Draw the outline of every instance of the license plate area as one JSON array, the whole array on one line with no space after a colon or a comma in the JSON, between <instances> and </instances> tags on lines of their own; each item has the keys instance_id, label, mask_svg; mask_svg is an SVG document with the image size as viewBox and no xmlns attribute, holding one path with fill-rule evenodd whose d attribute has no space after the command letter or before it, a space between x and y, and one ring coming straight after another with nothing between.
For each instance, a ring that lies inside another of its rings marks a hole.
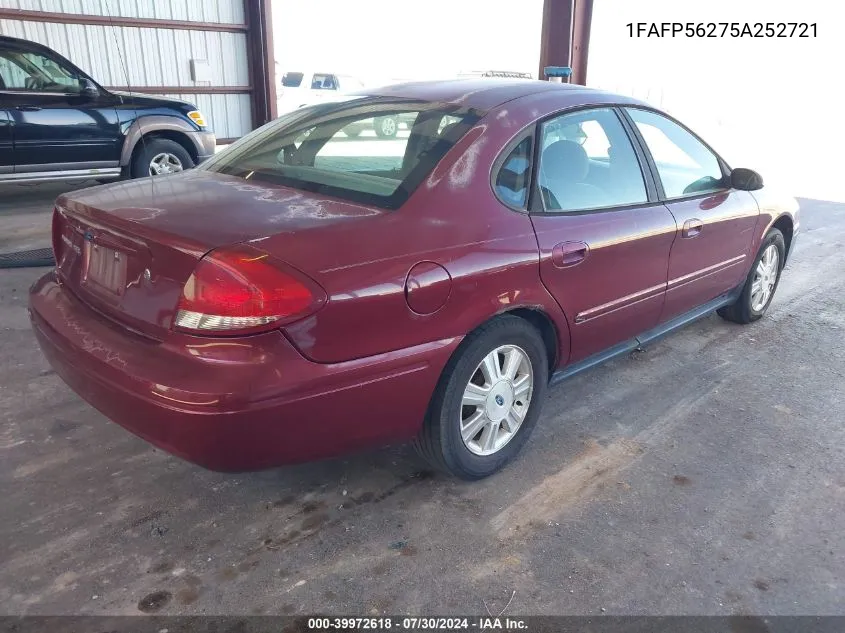
<instances>
[{"instance_id":1,"label":"license plate area","mask_svg":"<svg viewBox=\"0 0 845 633\"><path fill-rule=\"evenodd\" d=\"M122 296L126 283L128 258L126 254L112 248L86 241L85 246L85 256L83 282L93 289L115 296Z\"/></svg>"}]
</instances>

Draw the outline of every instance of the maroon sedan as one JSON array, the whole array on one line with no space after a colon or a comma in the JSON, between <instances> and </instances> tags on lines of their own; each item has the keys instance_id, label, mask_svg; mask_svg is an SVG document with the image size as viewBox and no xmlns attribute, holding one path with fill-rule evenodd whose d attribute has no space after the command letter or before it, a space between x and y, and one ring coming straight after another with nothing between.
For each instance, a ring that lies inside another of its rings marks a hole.
<instances>
[{"instance_id":1,"label":"maroon sedan","mask_svg":"<svg viewBox=\"0 0 845 633\"><path fill-rule=\"evenodd\" d=\"M422 455L438 467L465 479L481 478L498 470L520 450L540 416L548 385L616 355L624 353L714 310L733 322L749 323L764 315L799 229L796 202L773 194L751 169L732 169L709 146L677 121L637 100L575 86L533 81L471 80L398 85L338 102L302 108L253 132L194 171L80 191L58 198L52 224L57 266L31 289L31 319L40 344L58 374L104 415L161 448L208 468L229 471L255 469L335 455L363 447L413 439ZM397 138L349 137L343 130L386 115L413 121Z\"/></svg>"}]
</instances>

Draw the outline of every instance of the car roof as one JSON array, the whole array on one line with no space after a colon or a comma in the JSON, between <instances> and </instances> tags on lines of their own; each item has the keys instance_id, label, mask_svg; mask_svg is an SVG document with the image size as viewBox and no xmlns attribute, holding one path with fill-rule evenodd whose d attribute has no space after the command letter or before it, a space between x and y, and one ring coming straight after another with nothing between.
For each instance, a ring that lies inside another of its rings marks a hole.
<instances>
[{"instance_id":1,"label":"car roof","mask_svg":"<svg viewBox=\"0 0 845 633\"><path fill-rule=\"evenodd\" d=\"M602 101L610 101L621 103L640 104L641 102L633 98L593 89L578 85L535 80L488 78L409 82L370 89L357 93L372 96L395 97L457 105L486 111L513 100L540 93L550 93L557 92L562 98L561 105L567 106L593 102L598 95L606 98Z\"/></svg>"},{"instance_id":2,"label":"car roof","mask_svg":"<svg viewBox=\"0 0 845 633\"><path fill-rule=\"evenodd\" d=\"M49 48L37 42L33 41L0 34L0 42L8 44L12 44L24 46L35 46L45 48Z\"/></svg>"}]
</instances>

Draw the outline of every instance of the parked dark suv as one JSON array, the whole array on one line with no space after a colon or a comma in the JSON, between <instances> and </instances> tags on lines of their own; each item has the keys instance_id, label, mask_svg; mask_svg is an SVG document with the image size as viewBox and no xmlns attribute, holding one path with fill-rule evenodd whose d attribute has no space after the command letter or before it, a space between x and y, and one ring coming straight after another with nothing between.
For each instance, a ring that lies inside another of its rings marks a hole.
<instances>
[{"instance_id":1,"label":"parked dark suv","mask_svg":"<svg viewBox=\"0 0 845 633\"><path fill-rule=\"evenodd\" d=\"M192 167L214 153L216 141L203 116L193 104L173 99L106 90L69 61L49 48L26 40L0 36L0 182L24 182L89 178L105 181L125 177L141 177L179 171Z\"/></svg>"}]
</instances>

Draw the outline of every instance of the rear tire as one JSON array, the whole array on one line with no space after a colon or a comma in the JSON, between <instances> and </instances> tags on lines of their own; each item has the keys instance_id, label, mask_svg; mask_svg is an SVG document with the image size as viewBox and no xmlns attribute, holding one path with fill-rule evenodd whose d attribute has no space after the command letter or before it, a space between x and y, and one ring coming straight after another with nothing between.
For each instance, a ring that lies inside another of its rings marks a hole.
<instances>
[{"instance_id":1,"label":"rear tire","mask_svg":"<svg viewBox=\"0 0 845 633\"><path fill-rule=\"evenodd\" d=\"M786 251L784 238L780 230L772 228L766 235L745 281L742 291L736 301L731 305L718 309L717 313L726 320L741 324L748 324L761 318L765 313L770 305L778 286L783 268ZM776 259L772 264L772 257ZM767 292L764 288L771 288Z\"/></svg>"},{"instance_id":2,"label":"rear tire","mask_svg":"<svg viewBox=\"0 0 845 633\"><path fill-rule=\"evenodd\" d=\"M146 139L142 138L138 143L138 149L133 158L130 169L131 178L141 178L153 175L150 171L152 162L157 160L157 164L167 164L172 165L172 171L181 171L195 167L194 163L189 153L182 145L170 139L162 138L152 138Z\"/></svg>"},{"instance_id":3,"label":"rear tire","mask_svg":"<svg viewBox=\"0 0 845 633\"><path fill-rule=\"evenodd\" d=\"M538 420L546 393L549 375L548 354L540 333L528 322L518 317L507 315L492 320L466 337L445 368L432 399L427 417L414 445L421 456L437 469L465 480L476 480L489 476L504 467L523 447ZM489 364L493 358L497 359L495 368ZM477 398L476 404L466 404Z\"/></svg>"}]
</instances>

